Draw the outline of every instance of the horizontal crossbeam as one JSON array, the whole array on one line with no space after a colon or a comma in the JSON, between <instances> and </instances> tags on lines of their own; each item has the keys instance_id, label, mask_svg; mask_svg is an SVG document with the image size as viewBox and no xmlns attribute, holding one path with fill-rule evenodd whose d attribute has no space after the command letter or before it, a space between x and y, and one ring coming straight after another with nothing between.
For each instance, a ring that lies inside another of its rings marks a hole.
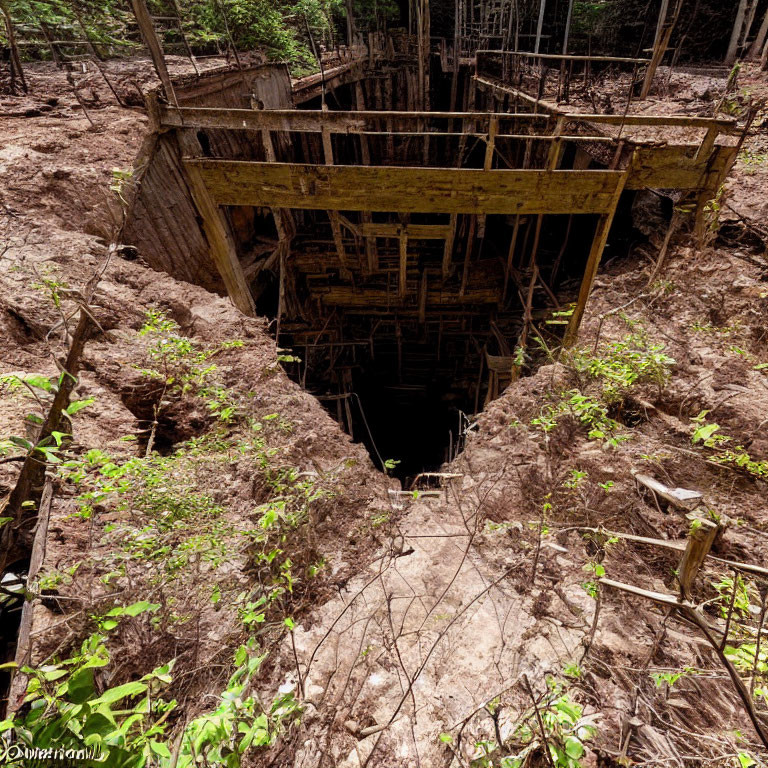
<instances>
[{"instance_id":1,"label":"horizontal crossbeam","mask_svg":"<svg viewBox=\"0 0 768 768\"><path fill-rule=\"evenodd\" d=\"M585 171L489 170L395 167L328 166L199 159L184 161L187 166L196 169L218 205L308 209L315 210L486 214L602 214L611 210L613 196L623 175L622 171Z\"/></svg>"}]
</instances>

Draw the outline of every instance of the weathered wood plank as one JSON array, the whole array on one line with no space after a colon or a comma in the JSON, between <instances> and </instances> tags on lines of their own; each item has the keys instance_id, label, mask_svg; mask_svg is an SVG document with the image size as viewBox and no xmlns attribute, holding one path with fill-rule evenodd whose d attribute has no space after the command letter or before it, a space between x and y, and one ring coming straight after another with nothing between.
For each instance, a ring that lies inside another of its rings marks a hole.
<instances>
[{"instance_id":1,"label":"weathered wood plank","mask_svg":"<svg viewBox=\"0 0 768 768\"><path fill-rule=\"evenodd\" d=\"M191 196L202 220L204 232L209 244L211 255L219 271L229 296L235 306L246 315L255 316L255 304L238 258L234 240L223 214L210 193L197 167L184 163ZM195 137L185 132L180 132L181 151L194 149L197 141Z\"/></svg>"},{"instance_id":2,"label":"weathered wood plank","mask_svg":"<svg viewBox=\"0 0 768 768\"><path fill-rule=\"evenodd\" d=\"M448 238L452 232L452 225L428 225L391 223L363 222L357 226L363 237L399 238L404 231L410 239L440 240Z\"/></svg>"},{"instance_id":3,"label":"weathered wood plank","mask_svg":"<svg viewBox=\"0 0 768 768\"><path fill-rule=\"evenodd\" d=\"M328 306L340 306L352 308L370 309L374 307L400 306L401 301L396 290L370 289L362 291L356 291L353 287L340 285L318 290L324 304ZM426 294L426 305L431 308L450 307L464 307L469 305L492 304L497 304L501 298L500 291L466 289L464 296L459 296L456 291L447 291L427 289ZM418 316L418 301L414 293L405 300L410 302L414 314Z\"/></svg>"},{"instance_id":4,"label":"weathered wood plank","mask_svg":"<svg viewBox=\"0 0 768 768\"><path fill-rule=\"evenodd\" d=\"M367 130L379 130L382 123L390 119L394 124L415 129L420 120L433 121L470 119L476 122L478 132L487 134L491 120L500 121L502 125L509 121L522 121L543 125L552 120L552 116L545 113L416 112L371 110L360 111L268 109L259 110L185 107L180 108L162 107L159 114L161 125L170 127L217 128L243 130L275 130L305 132L321 132L325 125L333 132L355 132ZM665 126L691 128L718 128L720 133L736 133L735 120L693 117L649 115L617 115L562 113L566 121L575 120L601 124L635 126Z\"/></svg>"},{"instance_id":5,"label":"weathered wood plank","mask_svg":"<svg viewBox=\"0 0 768 768\"><path fill-rule=\"evenodd\" d=\"M635 156L635 164L626 185L627 189L641 189L647 187L661 189L700 189L707 185L707 177L709 173L719 173L726 167L736 150L735 147L717 146L712 149L713 154L696 158L696 147L673 147L637 148Z\"/></svg>"},{"instance_id":6,"label":"weathered wood plank","mask_svg":"<svg viewBox=\"0 0 768 768\"><path fill-rule=\"evenodd\" d=\"M626 184L627 179L631 174L631 169L627 169L623 174L617 186L609 212L600 216L586 265L577 302L564 335L563 346L568 347L573 345L577 339L580 326L605 247L618 203Z\"/></svg>"},{"instance_id":7,"label":"weathered wood plank","mask_svg":"<svg viewBox=\"0 0 768 768\"><path fill-rule=\"evenodd\" d=\"M199 159L184 161L187 167L196 171L218 204L326 210L466 213L483 214L567 213L602 214L612 210L614 194L625 173L618 171L523 171L494 170L343 166L322 166Z\"/></svg>"}]
</instances>

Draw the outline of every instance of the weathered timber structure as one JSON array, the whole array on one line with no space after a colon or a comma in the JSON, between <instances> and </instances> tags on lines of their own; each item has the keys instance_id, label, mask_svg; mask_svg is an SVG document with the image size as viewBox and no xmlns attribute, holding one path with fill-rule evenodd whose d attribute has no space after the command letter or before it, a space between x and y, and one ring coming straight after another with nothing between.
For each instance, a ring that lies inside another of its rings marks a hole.
<instances>
[{"instance_id":1,"label":"weathered timber structure","mask_svg":"<svg viewBox=\"0 0 768 768\"><path fill-rule=\"evenodd\" d=\"M624 253L634 198L648 190L695 203L700 211L714 197L736 154L731 120L631 114L628 110L644 72L645 61L478 51L469 64L446 59L444 44L429 56L429 110L422 109L425 78L413 40L401 35L371 40L368 50L333 62L322 74L290 83L286 69L274 65L217 75L174 87L178 105L152 101L153 132L142 156L143 171L128 229L151 265L227 294L242 311L273 317L280 344L300 358L292 370L301 383L329 402L348 430L367 440L393 426L369 423L354 402L389 399L430 427L454 436L460 431L456 413L474 413L518 374L534 341L547 348L573 344L604 251ZM621 84L620 115L593 102L595 80L610 75ZM440 413L424 416L438 402Z\"/></svg>"}]
</instances>

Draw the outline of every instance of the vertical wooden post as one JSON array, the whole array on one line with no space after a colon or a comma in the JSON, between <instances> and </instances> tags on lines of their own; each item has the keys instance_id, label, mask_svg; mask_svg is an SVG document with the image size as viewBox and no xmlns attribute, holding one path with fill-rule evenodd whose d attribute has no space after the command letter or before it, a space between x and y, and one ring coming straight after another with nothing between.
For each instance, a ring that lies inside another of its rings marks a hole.
<instances>
[{"instance_id":1,"label":"vertical wooden post","mask_svg":"<svg viewBox=\"0 0 768 768\"><path fill-rule=\"evenodd\" d=\"M407 231L405 227L400 230L399 241L399 273L398 294L400 299L405 298L407 290Z\"/></svg>"},{"instance_id":2,"label":"vertical wooden post","mask_svg":"<svg viewBox=\"0 0 768 768\"><path fill-rule=\"evenodd\" d=\"M546 6L546 0L540 0L539 14L538 19L534 53L538 54L540 49L540 45L542 32Z\"/></svg>"},{"instance_id":3,"label":"vertical wooden post","mask_svg":"<svg viewBox=\"0 0 768 768\"><path fill-rule=\"evenodd\" d=\"M457 94L459 69L459 54L460 40L459 36L460 22L460 0L454 0L454 30L453 61L450 98L450 111L455 111Z\"/></svg>"},{"instance_id":4,"label":"vertical wooden post","mask_svg":"<svg viewBox=\"0 0 768 768\"><path fill-rule=\"evenodd\" d=\"M419 110L429 111L429 76L430 54L430 11L429 0L416 0L417 26L417 62L418 84L418 96Z\"/></svg>"},{"instance_id":5,"label":"vertical wooden post","mask_svg":"<svg viewBox=\"0 0 768 768\"><path fill-rule=\"evenodd\" d=\"M207 188L198 169L183 163L191 195L203 224L203 229L210 248L211 255L220 274L228 295L235 306L246 315L252 316L256 314L253 298L238 258L234 241L227 220ZM177 132L183 155L202 156L202 150L195 135L188 130L181 130Z\"/></svg>"},{"instance_id":6,"label":"vertical wooden post","mask_svg":"<svg viewBox=\"0 0 768 768\"><path fill-rule=\"evenodd\" d=\"M341 266L341 274L344 279L351 279L351 273L349 269L344 246L339 215L338 211L332 210L327 211L330 221L335 245ZM330 129L326 126L322 127L322 138L324 153L324 160L326 165L334 165L334 160Z\"/></svg>"},{"instance_id":7,"label":"vertical wooden post","mask_svg":"<svg viewBox=\"0 0 768 768\"><path fill-rule=\"evenodd\" d=\"M376 239L369 236L365 236L366 260L367 272L372 273L377 269L378 261L378 256L376 248ZM370 149L367 136L363 134L359 136L361 149L361 160L364 165L371 165ZM356 110L360 111L365 111L366 107L362 84L358 79L355 83ZM360 216L363 223L370 223L372 220L371 212L361 212Z\"/></svg>"},{"instance_id":8,"label":"vertical wooden post","mask_svg":"<svg viewBox=\"0 0 768 768\"><path fill-rule=\"evenodd\" d=\"M611 202L610 210L599 218L585 270L576 306L571 317L563 339L563 347L570 347L575 343L583 316L599 266L620 197L632 168L632 161L619 180Z\"/></svg>"},{"instance_id":9,"label":"vertical wooden post","mask_svg":"<svg viewBox=\"0 0 768 768\"><path fill-rule=\"evenodd\" d=\"M499 121L497 117L491 117L489 121L489 129L484 162L484 170L488 171L492 169L492 166L495 149L495 138L498 133Z\"/></svg>"},{"instance_id":10,"label":"vertical wooden post","mask_svg":"<svg viewBox=\"0 0 768 768\"><path fill-rule=\"evenodd\" d=\"M457 214L451 214L450 219L450 229L445 241L443 254L442 267L442 277L444 281L449 277L451 269L451 263L454 243L455 239L457 222Z\"/></svg>"},{"instance_id":11,"label":"vertical wooden post","mask_svg":"<svg viewBox=\"0 0 768 768\"><path fill-rule=\"evenodd\" d=\"M686 515L691 522L691 528L686 548L682 556L678 569L678 581L683 599L690 599L692 586L700 568L710 550L720 527L711 521L696 518L692 515Z\"/></svg>"},{"instance_id":12,"label":"vertical wooden post","mask_svg":"<svg viewBox=\"0 0 768 768\"><path fill-rule=\"evenodd\" d=\"M427 271L425 268L422 272L419 288L418 307L418 319L419 325L424 326L426 319L426 309L428 286L428 276Z\"/></svg>"},{"instance_id":13,"label":"vertical wooden post","mask_svg":"<svg viewBox=\"0 0 768 768\"><path fill-rule=\"evenodd\" d=\"M167 99L178 106L175 94L160 42L153 25L145 0L131 0L132 9L137 20L142 38L150 53L155 69L162 84Z\"/></svg>"},{"instance_id":14,"label":"vertical wooden post","mask_svg":"<svg viewBox=\"0 0 768 768\"><path fill-rule=\"evenodd\" d=\"M294 229L292 216L289 210L271 208L280 242L287 242L290 238L295 230ZM272 140L271 133L268 129L262 129L261 136L267 162L276 162L277 158Z\"/></svg>"}]
</instances>

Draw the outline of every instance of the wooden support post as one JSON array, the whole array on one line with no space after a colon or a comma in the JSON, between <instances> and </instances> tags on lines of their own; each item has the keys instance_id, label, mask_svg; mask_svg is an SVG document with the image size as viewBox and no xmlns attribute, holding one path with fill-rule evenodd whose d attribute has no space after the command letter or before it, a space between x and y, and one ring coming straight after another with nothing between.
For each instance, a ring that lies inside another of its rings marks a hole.
<instances>
[{"instance_id":1,"label":"wooden support post","mask_svg":"<svg viewBox=\"0 0 768 768\"><path fill-rule=\"evenodd\" d=\"M600 215L585 269L578 299L563 339L563 346L567 348L575 343L583 316L599 266L620 197L632 168L631 161L619 180L613 197L611 210L607 213Z\"/></svg>"},{"instance_id":2,"label":"wooden support post","mask_svg":"<svg viewBox=\"0 0 768 768\"><path fill-rule=\"evenodd\" d=\"M400 299L405 298L407 290L407 229L402 228L399 238L399 271L398 294Z\"/></svg>"},{"instance_id":3,"label":"wooden support post","mask_svg":"<svg viewBox=\"0 0 768 768\"><path fill-rule=\"evenodd\" d=\"M339 214L335 211L328 211L335 245L341 266L341 274L343 278L349 280L352 276L349 268L349 264L346 257L346 252L344 247Z\"/></svg>"},{"instance_id":4,"label":"wooden support post","mask_svg":"<svg viewBox=\"0 0 768 768\"><path fill-rule=\"evenodd\" d=\"M428 276L427 271L425 268L422 272L419 288L419 299L418 304L419 310L418 319L419 325L423 326L426 321L426 309L428 285Z\"/></svg>"},{"instance_id":5,"label":"wooden support post","mask_svg":"<svg viewBox=\"0 0 768 768\"><path fill-rule=\"evenodd\" d=\"M550 144L546 166L546 170L556 170L560 162L562 152L563 144L560 137L563 133L565 118L561 116L557 118L555 129L553 135L554 137Z\"/></svg>"},{"instance_id":6,"label":"wooden support post","mask_svg":"<svg viewBox=\"0 0 768 768\"><path fill-rule=\"evenodd\" d=\"M498 133L499 121L497 117L491 117L489 123L489 129L485 155L484 162L484 170L489 171L492 169L493 161L495 150L495 140Z\"/></svg>"},{"instance_id":7,"label":"wooden support post","mask_svg":"<svg viewBox=\"0 0 768 768\"><path fill-rule=\"evenodd\" d=\"M142 38L150 53L156 71L164 89L167 100L178 106L175 94L160 42L153 25L145 0L131 0L132 9L137 20Z\"/></svg>"},{"instance_id":8,"label":"wooden support post","mask_svg":"<svg viewBox=\"0 0 768 768\"><path fill-rule=\"evenodd\" d=\"M442 277L444 281L450 276L453 247L455 239L457 222L458 217L455 213L450 216L450 231L445 240L442 264Z\"/></svg>"},{"instance_id":9,"label":"wooden support post","mask_svg":"<svg viewBox=\"0 0 768 768\"><path fill-rule=\"evenodd\" d=\"M697 518L691 514L686 516L691 522L691 528L686 548L682 556L678 569L678 579L682 598L688 601L691 597L691 591L696 577L710 550L719 530L719 526L711 521Z\"/></svg>"},{"instance_id":10,"label":"wooden support post","mask_svg":"<svg viewBox=\"0 0 768 768\"><path fill-rule=\"evenodd\" d=\"M469 228L466 247L459 295L463 297L466 291L469 274L469 266L474 244L475 231L477 216L471 215L469 218Z\"/></svg>"},{"instance_id":11,"label":"wooden support post","mask_svg":"<svg viewBox=\"0 0 768 768\"><path fill-rule=\"evenodd\" d=\"M716 126L710 126L707 131L703 140L696 154L696 160L706 161L711 153L718 135L719 135L719 128Z\"/></svg>"},{"instance_id":12,"label":"wooden support post","mask_svg":"<svg viewBox=\"0 0 768 768\"><path fill-rule=\"evenodd\" d=\"M514 226L509 248L507 260L505 268L504 288L503 289L502 301L505 302L507 295L509 279L513 266L514 255L519 232L520 222L520 215L516 213Z\"/></svg>"},{"instance_id":13,"label":"wooden support post","mask_svg":"<svg viewBox=\"0 0 768 768\"><path fill-rule=\"evenodd\" d=\"M285 210L276 208L270 208L274 219L278 237L281 242L290 240L294 229L292 215L289 210ZM261 133L262 141L264 147L266 160L272 163L276 162L276 154L271 136L271 132L267 129L262 129Z\"/></svg>"},{"instance_id":14,"label":"wooden support post","mask_svg":"<svg viewBox=\"0 0 768 768\"><path fill-rule=\"evenodd\" d=\"M220 274L228 295L235 306L246 315L252 316L256 314L253 298L238 258L234 239L230 231L228 222L208 190L199 170L191 165L184 165L191 196L203 224L203 228L210 250L212 258ZM202 155L202 149L194 133L189 130L177 131L182 154Z\"/></svg>"},{"instance_id":15,"label":"wooden support post","mask_svg":"<svg viewBox=\"0 0 768 768\"><path fill-rule=\"evenodd\" d=\"M367 237L365 239L367 273L373 273L378 267L378 257L375 238ZM362 163L367 166L371 164L370 149L367 136L361 133L359 137L360 141ZM357 80L355 84L356 109L361 112L365 111L366 107L363 89L361 81ZM372 216L370 211L363 211L360 216L362 223L368 223L372 222Z\"/></svg>"},{"instance_id":16,"label":"wooden support post","mask_svg":"<svg viewBox=\"0 0 768 768\"><path fill-rule=\"evenodd\" d=\"M352 276L350 272L343 241L339 211L327 210L330 221L335 245L341 266L341 276L345 279L349 280ZM325 165L334 165L333 150L330 131L326 125L322 130L322 137Z\"/></svg>"}]
</instances>

